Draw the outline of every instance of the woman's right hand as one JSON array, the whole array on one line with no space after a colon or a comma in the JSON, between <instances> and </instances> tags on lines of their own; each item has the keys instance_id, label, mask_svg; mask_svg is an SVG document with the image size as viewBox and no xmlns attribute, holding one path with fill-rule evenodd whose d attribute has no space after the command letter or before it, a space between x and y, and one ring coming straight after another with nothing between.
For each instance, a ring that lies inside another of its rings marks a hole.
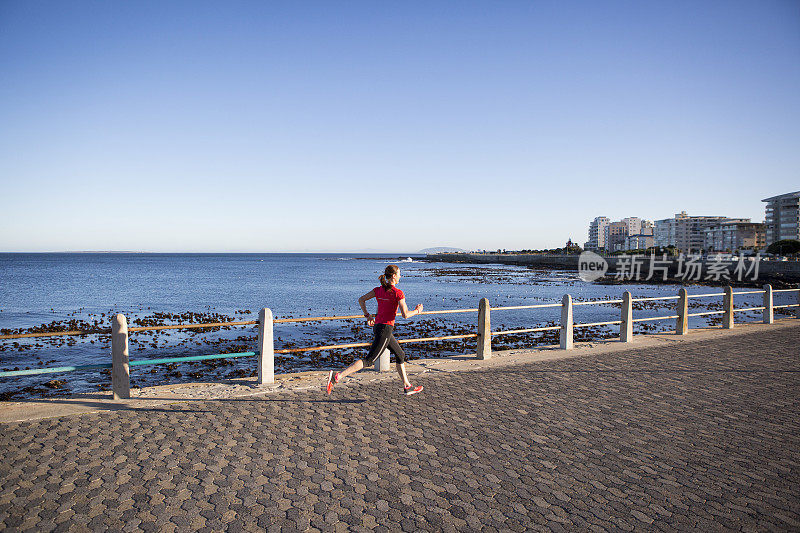
<instances>
[{"instance_id":1,"label":"woman's right hand","mask_svg":"<svg viewBox=\"0 0 800 533\"><path fill-rule=\"evenodd\" d=\"M369 327L373 327L375 323L375 319L373 315L369 315L367 318L367 323Z\"/></svg>"},{"instance_id":2,"label":"woman's right hand","mask_svg":"<svg viewBox=\"0 0 800 533\"><path fill-rule=\"evenodd\" d=\"M415 312L418 314L422 312L423 310L423 304L418 304L415 308Z\"/></svg>"}]
</instances>

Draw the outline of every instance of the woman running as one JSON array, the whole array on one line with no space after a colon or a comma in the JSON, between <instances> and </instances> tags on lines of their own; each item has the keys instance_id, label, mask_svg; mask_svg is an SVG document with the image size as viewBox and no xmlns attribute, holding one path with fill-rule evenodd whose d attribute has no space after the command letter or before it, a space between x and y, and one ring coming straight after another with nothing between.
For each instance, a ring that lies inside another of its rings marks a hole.
<instances>
[{"instance_id":1,"label":"woman running","mask_svg":"<svg viewBox=\"0 0 800 533\"><path fill-rule=\"evenodd\" d=\"M388 347L395 357L397 370L403 382L405 396L418 393L424 390L422 386L413 386L408 379L405 367L405 355L401 347L393 335L394 320L399 306L403 318L409 318L422 312L423 305L419 303L413 311L408 310L403 292L395 286L401 277L397 265L390 265L385 268L385 273L379 277L381 285L359 298L358 302L363 311L369 326L373 326L374 339L367 356L363 359L358 359L341 372L330 371L326 388L327 394L331 393L334 385L344 378L368 366L373 365L382 352ZM367 311L366 301L376 297L378 304L377 314L373 316Z\"/></svg>"}]
</instances>

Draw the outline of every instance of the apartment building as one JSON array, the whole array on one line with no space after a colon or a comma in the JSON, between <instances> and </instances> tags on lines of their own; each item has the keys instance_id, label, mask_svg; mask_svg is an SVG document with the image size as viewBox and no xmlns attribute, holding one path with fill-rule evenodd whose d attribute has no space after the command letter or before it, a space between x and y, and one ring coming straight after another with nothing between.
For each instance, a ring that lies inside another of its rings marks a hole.
<instances>
[{"instance_id":1,"label":"apartment building","mask_svg":"<svg viewBox=\"0 0 800 533\"><path fill-rule=\"evenodd\" d=\"M638 217L628 217L621 220L621 222L625 223L626 225L627 234L630 235L640 234L641 232L642 225L644 221Z\"/></svg>"},{"instance_id":2,"label":"apartment building","mask_svg":"<svg viewBox=\"0 0 800 533\"><path fill-rule=\"evenodd\" d=\"M779 240L789 239L800 240L800 191L788 193L764 199L761 201L766 202L765 215L765 243L767 246Z\"/></svg>"},{"instance_id":3,"label":"apartment building","mask_svg":"<svg viewBox=\"0 0 800 533\"><path fill-rule=\"evenodd\" d=\"M625 250L625 240L628 235L628 222L620 221L612 222L605 227L605 251L612 252Z\"/></svg>"},{"instance_id":4,"label":"apartment building","mask_svg":"<svg viewBox=\"0 0 800 533\"><path fill-rule=\"evenodd\" d=\"M652 247L653 223L638 217L628 217L612 223L608 217L596 217L589 225L589 239L585 244L584 249L591 250L601 250L611 252L639 248L642 243ZM629 241L630 237L635 237L633 241Z\"/></svg>"},{"instance_id":5,"label":"apartment building","mask_svg":"<svg viewBox=\"0 0 800 533\"><path fill-rule=\"evenodd\" d=\"M610 222L610 218L601 216L596 218L589 224L589 240L584 244L584 249L597 251L598 250L605 250L605 228Z\"/></svg>"},{"instance_id":6,"label":"apartment building","mask_svg":"<svg viewBox=\"0 0 800 533\"><path fill-rule=\"evenodd\" d=\"M652 246L654 241L653 236L654 226L653 222L636 217L628 217L612 223L608 217L600 216L591 221L589 225L589 240L585 242L584 249L588 250L614 252L635 249L644 249Z\"/></svg>"},{"instance_id":7,"label":"apartment building","mask_svg":"<svg viewBox=\"0 0 800 533\"><path fill-rule=\"evenodd\" d=\"M705 230L726 220L740 220L721 216L690 216L683 210L670 219L655 220L654 233L655 245L663 247L672 246L684 252L698 252L705 249Z\"/></svg>"},{"instance_id":8,"label":"apartment building","mask_svg":"<svg viewBox=\"0 0 800 533\"><path fill-rule=\"evenodd\" d=\"M705 229L704 250L712 252L733 252L746 249L756 250L764 247L766 227L764 223L754 223L747 219L731 219Z\"/></svg>"},{"instance_id":9,"label":"apartment building","mask_svg":"<svg viewBox=\"0 0 800 533\"><path fill-rule=\"evenodd\" d=\"M653 235L638 234L636 235L631 235L626 238L625 245L625 250L645 250L654 246L654 239Z\"/></svg>"},{"instance_id":10,"label":"apartment building","mask_svg":"<svg viewBox=\"0 0 800 533\"><path fill-rule=\"evenodd\" d=\"M639 233L629 234L625 240L625 250L645 250L648 248L653 247L655 243L653 223L650 221L642 220L639 229Z\"/></svg>"}]
</instances>

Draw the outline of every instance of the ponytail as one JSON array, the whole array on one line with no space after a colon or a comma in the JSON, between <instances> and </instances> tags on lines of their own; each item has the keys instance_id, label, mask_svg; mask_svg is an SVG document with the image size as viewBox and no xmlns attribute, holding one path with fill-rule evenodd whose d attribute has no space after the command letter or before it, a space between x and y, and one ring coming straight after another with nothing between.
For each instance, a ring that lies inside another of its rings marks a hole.
<instances>
[{"instance_id":1,"label":"ponytail","mask_svg":"<svg viewBox=\"0 0 800 533\"><path fill-rule=\"evenodd\" d=\"M384 274L380 275L379 280L381 285L384 290L389 290L392 286L390 281L393 276L399 272L399 267L396 265L388 265L385 269Z\"/></svg>"}]
</instances>

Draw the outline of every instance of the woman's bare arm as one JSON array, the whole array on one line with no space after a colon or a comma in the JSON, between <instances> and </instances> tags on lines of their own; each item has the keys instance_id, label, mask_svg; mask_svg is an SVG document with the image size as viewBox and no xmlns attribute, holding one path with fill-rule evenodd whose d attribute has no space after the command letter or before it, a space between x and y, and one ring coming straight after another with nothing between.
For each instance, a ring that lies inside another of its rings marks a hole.
<instances>
[{"instance_id":1,"label":"woman's bare arm","mask_svg":"<svg viewBox=\"0 0 800 533\"><path fill-rule=\"evenodd\" d=\"M422 304L417 305L414 311L409 311L406 303L404 298L399 301L399 307L403 318L409 318L418 314L422 312L423 308Z\"/></svg>"},{"instance_id":2,"label":"woman's bare arm","mask_svg":"<svg viewBox=\"0 0 800 533\"><path fill-rule=\"evenodd\" d=\"M358 299L358 302L364 314L368 321L372 321L372 315L368 311L365 304L369 300L375 297L374 290L370 291ZM371 325L373 324L368 324Z\"/></svg>"}]
</instances>

